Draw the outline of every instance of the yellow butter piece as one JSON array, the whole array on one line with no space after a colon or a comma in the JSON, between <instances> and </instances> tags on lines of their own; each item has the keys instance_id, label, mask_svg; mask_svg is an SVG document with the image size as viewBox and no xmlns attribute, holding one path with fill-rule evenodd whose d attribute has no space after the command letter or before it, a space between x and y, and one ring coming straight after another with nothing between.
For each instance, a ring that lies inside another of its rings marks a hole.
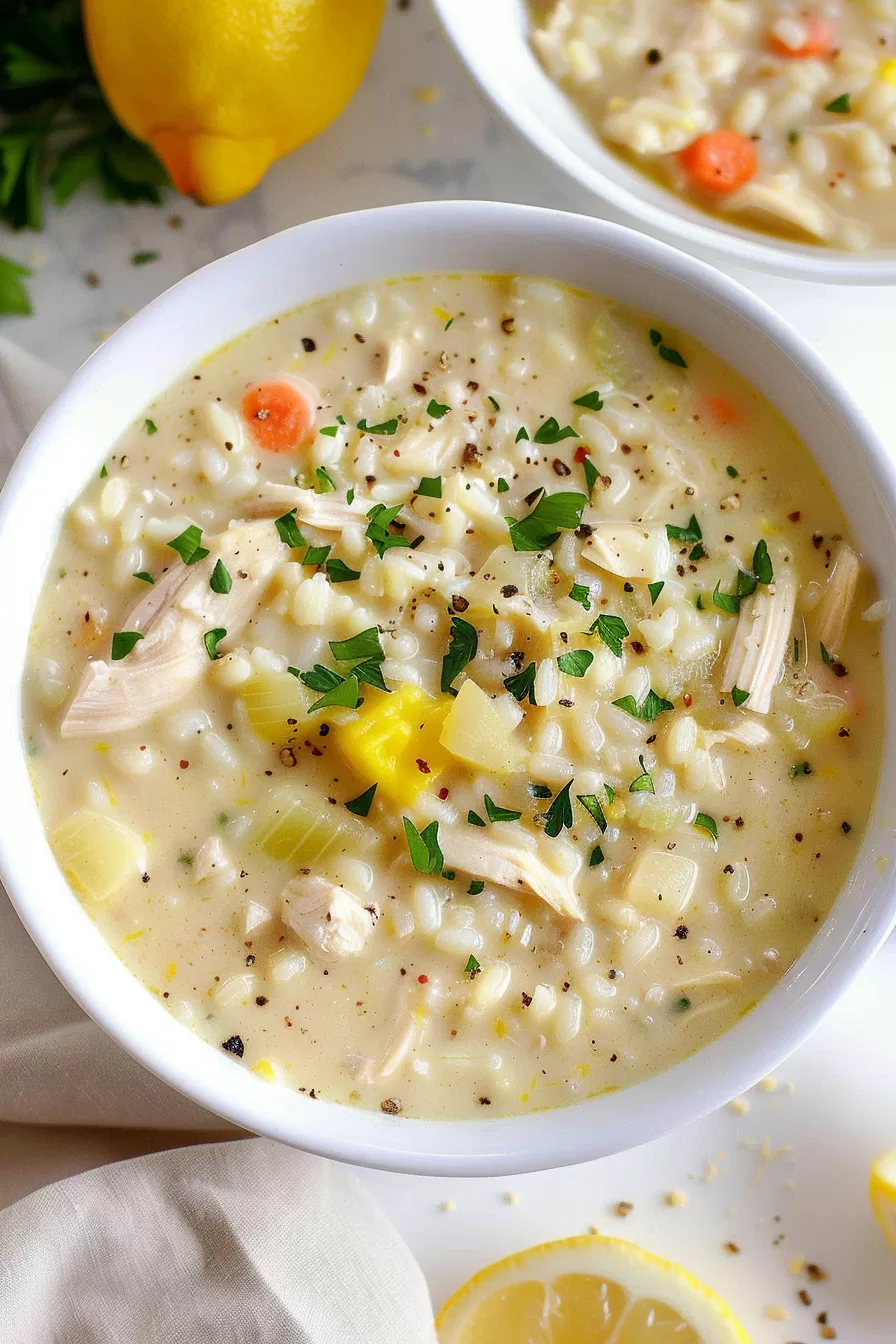
<instances>
[{"instance_id":1,"label":"yellow butter piece","mask_svg":"<svg viewBox=\"0 0 896 1344\"><path fill-rule=\"evenodd\" d=\"M881 62L878 69L878 76L880 80L896 85L896 59L892 58L888 58Z\"/></svg>"},{"instance_id":2,"label":"yellow butter piece","mask_svg":"<svg viewBox=\"0 0 896 1344\"><path fill-rule=\"evenodd\" d=\"M332 734L340 751L359 777L369 783L376 783L384 794L397 803L410 802L425 788L437 779L449 762L449 756L439 743L440 730L453 701L446 695L435 699L413 684L406 683L390 695L375 693L368 695L356 719L332 728ZM428 769L424 770L418 762L423 762Z\"/></svg>"}]
</instances>

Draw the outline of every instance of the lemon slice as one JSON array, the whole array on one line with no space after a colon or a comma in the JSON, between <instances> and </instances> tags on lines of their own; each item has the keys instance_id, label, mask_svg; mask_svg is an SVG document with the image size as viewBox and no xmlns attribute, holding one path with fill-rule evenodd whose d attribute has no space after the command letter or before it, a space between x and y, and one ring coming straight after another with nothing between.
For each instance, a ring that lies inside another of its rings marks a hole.
<instances>
[{"instance_id":1,"label":"lemon slice","mask_svg":"<svg viewBox=\"0 0 896 1344\"><path fill-rule=\"evenodd\" d=\"M750 1344L749 1337L722 1299L680 1267L620 1239L589 1235L543 1244L509 1257L483 1269L466 1282L444 1306L437 1321L440 1344Z\"/></svg>"},{"instance_id":2,"label":"lemon slice","mask_svg":"<svg viewBox=\"0 0 896 1344\"><path fill-rule=\"evenodd\" d=\"M869 1196L874 1214L888 1242L896 1251L896 1148L874 1161L871 1166L869 1188Z\"/></svg>"}]
</instances>

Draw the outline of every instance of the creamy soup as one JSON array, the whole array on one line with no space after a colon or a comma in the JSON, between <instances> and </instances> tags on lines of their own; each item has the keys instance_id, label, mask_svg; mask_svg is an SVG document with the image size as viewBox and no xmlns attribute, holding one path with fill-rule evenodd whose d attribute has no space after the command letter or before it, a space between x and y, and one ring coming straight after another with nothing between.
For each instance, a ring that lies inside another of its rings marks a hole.
<instances>
[{"instance_id":1,"label":"creamy soup","mask_svg":"<svg viewBox=\"0 0 896 1344\"><path fill-rule=\"evenodd\" d=\"M417 277L336 295L267 323L196 366L136 419L67 514L35 618L25 685L25 725L35 792L60 866L118 956L179 1020L264 1080L344 1103L426 1118L518 1114L594 1096L668 1068L733 1025L771 988L813 937L852 865L876 787L882 683L878 623L883 615L837 502L803 444L761 395L690 338L604 299L531 277Z\"/></svg>"},{"instance_id":2,"label":"creamy soup","mask_svg":"<svg viewBox=\"0 0 896 1344\"><path fill-rule=\"evenodd\" d=\"M567 89L606 142L639 168L695 205L736 223L790 238L854 250L896 246L896 0L680 0L659 6L647 0L552 0L534 4L534 46L550 75Z\"/></svg>"}]
</instances>

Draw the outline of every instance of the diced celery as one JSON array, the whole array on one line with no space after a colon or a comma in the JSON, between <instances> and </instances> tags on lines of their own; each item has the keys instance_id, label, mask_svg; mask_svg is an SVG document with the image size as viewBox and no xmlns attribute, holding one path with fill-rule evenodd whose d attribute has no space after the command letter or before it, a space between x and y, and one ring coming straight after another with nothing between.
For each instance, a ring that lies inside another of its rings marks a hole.
<instances>
[{"instance_id":1,"label":"diced celery","mask_svg":"<svg viewBox=\"0 0 896 1344\"><path fill-rule=\"evenodd\" d=\"M253 733L263 741L279 745L286 743L296 733L296 721L305 715L311 698L303 684L293 674L285 672L256 672L239 688L239 694L245 708L248 721Z\"/></svg>"},{"instance_id":2,"label":"diced celery","mask_svg":"<svg viewBox=\"0 0 896 1344\"><path fill-rule=\"evenodd\" d=\"M50 837L55 856L68 882L77 893L101 901L113 895L131 878L145 872L145 846L137 834L113 818L81 809L74 813L57 827Z\"/></svg>"},{"instance_id":3,"label":"diced celery","mask_svg":"<svg viewBox=\"0 0 896 1344\"><path fill-rule=\"evenodd\" d=\"M274 859L296 868L311 867L332 856L369 850L376 842L376 832L337 804L331 803L310 786L289 784L273 790L256 810L249 843Z\"/></svg>"}]
</instances>

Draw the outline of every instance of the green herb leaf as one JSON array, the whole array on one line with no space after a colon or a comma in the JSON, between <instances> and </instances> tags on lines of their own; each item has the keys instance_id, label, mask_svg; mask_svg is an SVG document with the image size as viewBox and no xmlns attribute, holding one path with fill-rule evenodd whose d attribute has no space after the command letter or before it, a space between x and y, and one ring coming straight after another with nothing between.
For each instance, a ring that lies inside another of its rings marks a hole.
<instances>
[{"instance_id":1,"label":"green herb leaf","mask_svg":"<svg viewBox=\"0 0 896 1344\"><path fill-rule=\"evenodd\" d=\"M218 594L229 594L232 589L232 578L220 557L216 563L209 581L209 585L212 591Z\"/></svg>"},{"instance_id":2,"label":"green herb leaf","mask_svg":"<svg viewBox=\"0 0 896 1344\"><path fill-rule=\"evenodd\" d=\"M549 417L536 431L534 435L534 443L541 445L553 445L567 438L579 437L576 431L569 424L561 429L557 420L553 417Z\"/></svg>"},{"instance_id":3,"label":"green herb leaf","mask_svg":"<svg viewBox=\"0 0 896 1344\"><path fill-rule=\"evenodd\" d=\"M738 594L728 594L721 591L721 581L718 581L713 591L713 602L715 606L728 614L737 615L740 610L740 603L741 599Z\"/></svg>"},{"instance_id":4,"label":"green herb leaf","mask_svg":"<svg viewBox=\"0 0 896 1344\"><path fill-rule=\"evenodd\" d=\"M321 435L329 437L336 437L339 432L339 425L323 426L318 431Z\"/></svg>"},{"instance_id":5,"label":"green herb leaf","mask_svg":"<svg viewBox=\"0 0 896 1344\"><path fill-rule=\"evenodd\" d=\"M733 465L729 465L726 467L726 471L729 477L733 478L738 478L739 474L738 470Z\"/></svg>"},{"instance_id":6,"label":"green herb leaf","mask_svg":"<svg viewBox=\"0 0 896 1344\"><path fill-rule=\"evenodd\" d=\"M822 660L825 665L830 666L834 661L833 656L823 643L819 642L819 646Z\"/></svg>"},{"instance_id":7,"label":"green herb leaf","mask_svg":"<svg viewBox=\"0 0 896 1344\"><path fill-rule=\"evenodd\" d=\"M328 559L325 566L328 578L331 584L349 582L360 578L360 571L355 571L348 567L343 560L337 557Z\"/></svg>"},{"instance_id":8,"label":"green herb leaf","mask_svg":"<svg viewBox=\"0 0 896 1344\"><path fill-rule=\"evenodd\" d=\"M735 685L732 689L731 695L734 706L739 707L745 703L749 698L750 692L743 690Z\"/></svg>"},{"instance_id":9,"label":"green herb leaf","mask_svg":"<svg viewBox=\"0 0 896 1344\"><path fill-rule=\"evenodd\" d=\"M713 818L708 814L700 812L695 816L692 824L696 827L707 831L715 842L718 843L718 829L717 824Z\"/></svg>"},{"instance_id":10,"label":"green herb leaf","mask_svg":"<svg viewBox=\"0 0 896 1344\"><path fill-rule=\"evenodd\" d=\"M351 674L359 681L391 694L391 689L386 685L379 661L369 660L356 664L352 669Z\"/></svg>"},{"instance_id":11,"label":"green herb leaf","mask_svg":"<svg viewBox=\"0 0 896 1344\"><path fill-rule=\"evenodd\" d=\"M676 1001L674 1007L676 1012L684 1012L691 1008L691 1000L686 996L681 996Z\"/></svg>"},{"instance_id":12,"label":"green herb leaf","mask_svg":"<svg viewBox=\"0 0 896 1344\"><path fill-rule=\"evenodd\" d=\"M760 583L767 585L773 582L774 576L773 567L766 542L761 539L757 544L753 556L752 569L756 579Z\"/></svg>"},{"instance_id":13,"label":"green herb leaf","mask_svg":"<svg viewBox=\"0 0 896 1344\"><path fill-rule=\"evenodd\" d=\"M482 893L485 888L485 883L481 880L472 880L466 894L475 896Z\"/></svg>"},{"instance_id":14,"label":"green herb leaf","mask_svg":"<svg viewBox=\"0 0 896 1344\"><path fill-rule=\"evenodd\" d=\"M639 707L632 695L627 695L611 703L632 716L644 722L650 723L654 722L660 713L670 711L675 708L673 703L660 697L651 689Z\"/></svg>"},{"instance_id":15,"label":"green herb leaf","mask_svg":"<svg viewBox=\"0 0 896 1344\"><path fill-rule=\"evenodd\" d=\"M134 573L132 577L142 581L151 585L154 585L155 581L152 576L152 575L145 571L139 571Z\"/></svg>"},{"instance_id":16,"label":"green herb leaf","mask_svg":"<svg viewBox=\"0 0 896 1344\"><path fill-rule=\"evenodd\" d=\"M500 412L500 406L498 402L492 394L488 394L487 398L496 412Z\"/></svg>"},{"instance_id":17,"label":"green herb leaf","mask_svg":"<svg viewBox=\"0 0 896 1344\"><path fill-rule=\"evenodd\" d=\"M190 525L179 535L166 544L179 554L186 565L191 565L209 556L209 550L201 546L202 530L196 525Z\"/></svg>"},{"instance_id":18,"label":"green herb leaf","mask_svg":"<svg viewBox=\"0 0 896 1344\"><path fill-rule=\"evenodd\" d=\"M287 667L287 672L298 679L300 677L300 673L299 669L291 665Z\"/></svg>"},{"instance_id":19,"label":"green herb leaf","mask_svg":"<svg viewBox=\"0 0 896 1344\"><path fill-rule=\"evenodd\" d=\"M468 824L480 827L486 827L486 822L482 817L471 809L468 813L467 818Z\"/></svg>"},{"instance_id":20,"label":"green herb leaf","mask_svg":"<svg viewBox=\"0 0 896 1344\"><path fill-rule=\"evenodd\" d=\"M574 583L568 595L572 600L578 603L587 611L591 610L590 591L587 585L578 583Z\"/></svg>"},{"instance_id":21,"label":"green herb leaf","mask_svg":"<svg viewBox=\"0 0 896 1344\"><path fill-rule=\"evenodd\" d=\"M345 679L338 673L317 663L310 672L299 673L300 680L313 691L320 693L325 693L342 684Z\"/></svg>"},{"instance_id":22,"label":"green herb leaf","mask_svg":"<svg viewBox=\"0 0 896 1344\"><path fill-rule=\"evenodd\" d=\"M695 599L695 606L698 611L704 611L704 604L702 594L698 592Z\"/></svg>"},{"instance_id":23,"label":"green herb leaf","mask_svg":"<svg viewBox=\"0 0 896 1344\"><path fill-rule=\"evenodd\" d=\"M447 320L445 324L444 329L446 332L450 328L456 319L452 316Z\"/></svg>"},{"instance_id":24,"label":"green herb leaf","mask_svg":"<svg viewBox=\"0 0 896 1344\"><path fill-rule=\"evenodd\" d=\"M369 813L378 785L375 783L360 795L344 804L347 810L351 813L360 817L366 817Z\"/></svg>"},{"instance_id":25,"label":"green herb leaf","mask_svg":"<svg viewBox=\"0 0 896 1344\"><path fill-rule=\"evenodd\" d=\"M370 426L365 419L360 420L357 425L358 429L371 435L384 435L389 436L394 435L397 431L399 422L397 418L393 418L389 420L376 425Z\"/></svg>"},{"instance_id":26,"label":"green herb leaf","mask_svg":"<svg viewBox=\"0 0 896 1344\"><path fill-rule=\"evenodd\" d=\"M541 551L551 546L558 538L561 530L575 530L579 525L587 499L585 495L577 492L558 492L552 495L542 494L530 513L521 520L506 519L513 548L517 551Z\"/></svg>"},{"instance_id":27,"label":"green herb leaf","mask_svg":"<svg viewBox=\"0 0 896 1344\"><path fill-rule=\"evenodd\" d=\"M528 698L531 705L536 706L534 687L536 672L536 665L533 661L519 673L504 679L503 683L507 691L521 704Z\"/></svg>"},{"instance_id":28,"label":"green herb leaf","mask_svg":"<svg viewBox=\"0 0 896 1344\"><path fill-rule=\"evenodd\" d=\"M629 636L629 628L623 619L615 615L601 614L590 628L589 633L597 632L602 641L616 657L621 657L623 641Z\"/></svg>"},{"instance_id":29,"label":"green herb leaf","mask_svg":"<svg viewBox=\"0 0 896 1344\"><path fill-rule=\"evenodd\" d=\"M152 419L146 418L144 421L144 428L147 435L152 436L157 433L157 426Z\"/></svg>"},{"instance_id":30,"label":"green herb leaf","mask_svg":"<svg viewBox=\"0 0 896 1344\"><path fill-rule=\"evenodd\" d=\"M416 491L417 496L431 497L440 499L442 496L442 479L440 475L435 477L422 477Z\"/></svg>"},{"instance_id":31,"label":"green herb leaf","mask_svg":"<svg viewBox=\"0 0 896 1344\"><path fill-rule=\"evenodd\" d=\"M296 510L293 509L275 520L275 526L282 542L292 548L308 545L296 522Z\"/></svg>"},{"instance_id":32,"label":"green herb leaf","mask_svg":"<svg viewBox=\"0 0 896 1344\"><path fill-rule=\"evenodd\" d=\"M505 478L502 477L498 479L497 488L498 493L504 493L510 490L509 484Z\"/></svg>"},{"instance_id":33,"label":"green herb leaf","mask_svg":"<svg viewBox=\"0 0 896 1344\"><path fill-rule=\"evenodd\" d=\"M611 805L615 801L616 795L616 791L610 786L605 784L605 793L606 791L608 805Z\"/></svg>"},{"instance_id":34,"label":"green herb leaf","mask_svg":"<svg viewBox=\"0 0 896 1344\"><path fill-rule=\"evenodd\" d=\"M600 845L595 845L591 852L589 860L589 867L596 867L603 863L605 857Z\"/></svg>"},{"instance_id":35,"label":"green herb leaf","mask_svg":"<svg viewBox=\"0 0 896 1344\"><path fill-rule=\"evenodd\" d=\"M646 792L653 794L655 793L653 781L645 766L643 756L639 756L639 764L641 768L641 773L629 786L629 793Z\"/></svg>"},{"instance_id":36,"label":"green herb leaf","mask_svg":"<svg viewBox=\"0 0 896 1344\"><path fill-rule=\"evenodd\" d=\"M404 506L400 504L388 507L378 502L367 514L369 521L365 534L372 544L381 559L387 550L394 547L408 548L411 544L405 536L392 533L388 530Z\"/></svg>"},{"instance_id":37,"label":"green herb leaf","mask_svg":"<svg viewBox=\"0 0 896 1344\"><path fill-rule=\"evenodd\" d=\"M27 290L22 282L24 278L29 277L32 273L31 269L18 263L6 256L0 255L0 313L14 315L31 315L32 305ZM0 151L2 151L2 138L0 138Z\"/></svg>"},{"instance_id":38,"label":"green herb leaf","mask_svg":"<svg viewBox=\"0 0 896 1344\"><path fill-rule=\"evenodd\" d=\"M479 961L471 953L465 967L465 972L469 973L473 978L481 969Z\"/></svg>"},{"instance_id":39,"label":"green herb leaf","mask_svg":"<svg viewBox=\"0 0 896 1344\"><path fill-rule=\"evenodd\" d=\"M319 546L309 546L301 562L302 566L318 566L325 563L332 548L331 545L323 545Z\"/></svg>"},{"instance_id":40,"label":"green herb leaf","mask_svg":"<svg viewBox=\"0 0 896 1344\"><path fill-rule=\"evenodd\" d=\"M318 493L330 493L336 491L336 485L324 467L318 466L315 473L316 479L316 489Z\"/></svg>"},{"instance_id":41,"label":"green herb leaf","mask_svg":"<svg viewBox=\"0 0 896 1344\"><path fill-rule=\"evenodd\" d=\"M702 542L698 542L691 551L688 557L690 561L695 562L706 557L707 552Z\"/></svg>"},{"instance_id":42,"label":"green herb leaf","mask_svg":"<svg viewBox=\"0 0 896 1344\"><path fill-rule=\"evenodd\" d=\"M583 649L566 651L557 657L557 661L559 668L564 674L578 678L584 677L595 656L590 651Z\"/></svg>"},{"instance_id":43,"label":"green herb leaf","mask_svg":"<svg viewBox=\"0 0 896 1344\"><path fill-rule=\"evenodd\" d=\"M651 600L651 605L655 604L658 597L662 591L665 585L665 581L657 581L648 584L648 590Z\"/></svg>"},{"instance_id":44,"label":"green herb leaf","mask_svg":"<svg viewBox=\"0 0 896 1344\"><path fill-rule=\"evenodd\" d=\"M346 492L346 501L349 506L353 503L355 496L355 492L354 487L349 487Z\"/></svg>"},{"instance_id":45,"label":"green herb leaf","mask_svg":"<svg viewBox=\"0 0 896 1344\"><path fill-rule=\"evenodd\" d=\"M133 253L130 260L132 266L138 267L158 261L161 255L160 252L153 250L146 250Z\"/></svg>"},{"instance_id":46,"label":"green herb leaf","mask_svg":"<svg viewBox=\"0 0 896 1344\"><path fill-rule=\"evenodd\" d=\"M667 537L671 540L676 540L684 542L698 542L702 540L702 532L697 517L693 513L686 527L682 527L666 524Z\"/></svg>"},{"instance_id":47,"label":"green herb leaf","mask_svg":"<svg viewBox=\"0 0 896 1344\"><path fill-rule=\"evenodd\" d=\"M496 804L493 801L487 794L484 798L486 813L489 821L494 822L506 821L510 822L519 820L522 815L520 811L506 808Z\"/></svg>"},{"instance_id":48,"label":"green herb leaf","mask_svg":"<svg viewBox=\"0 0 896 1344\"><path fill-rule=\"evenodd\" d=\"M340 641L329 641L329 647L333 656L336 661L356 661L369 659L378 662L383 661L385 657L377 627L370 627L346 640Z\"/></svg>"},{"instance_id":49,"label":"green herb leaf","mask_svg":"<svg viewBox=\"0 0 896 1344\"><path fill-rule=\"evenodd\" d=\"M599 391L593 390L574 400L572 404L587 409L595 411L600 411L603 407L603 401Z\"/></svg>"},{"instance_id":50,"label":"green herb leaf","mask_svg":"<svg viewBox=\"0 0 896 1344\"><path fill-rule=\"evenodd\" d=\"M521 441L529 441L529 436L528 432L524 426L521 426L517 432L514 442L517 443Z\"/></svg>"},{"instance_id":51,"label":"green herb leaf","mask_svg":"<svg viewBox=\"0 0 896 1344\"><path fill-rule=\"evenodd\" d=\"M414 868L420 873L440 875L444 866L444 858L438 842L438 821L432 821L420 833L408 817L404 817L403 821L410 857Z\"/></svg>"},{"instance_id":52,"label":"green herb leaf","mask_svg":"<svg viewBox=\"0 0 896 1344\"><path fill-rule=\"evenodd\" d=\"M592 500L594 488L599 478L599 473L589 457L586 456L583 460L583 470L585 478L589 502Z\"/></svg>"},{"instance_id":53,"label":"green herb leaf","mask_svg":"<svg viewBox=\"0 0 896 1344\"><path fill-rule=\"evenodd\" d=\"M757 584L757 579L752 573L739 569L737 574L736 593L739 598L750 595L756 590Z\"/></svg>"},{"instance_id":54,"label":"green herb leaf","mask_svg":"<svg viewBox=\"0 0 896 1344\"><path fill-rule=\"evenodd\" d=\"M800 642L798 638L794 637L793 642L793 659L794 663L798 664L800 660Z\"/></svg>"},{"instance_id":55,"label":"green herb leaf","mask_svg":"<svg viewBox=\"0 0 896 1344\"><path fill-rule=\"evenodd\" d=\"M602 833L606 831L607 827L607 822L599 800L595 794L588 795L577 795L577 799L591 816L597 824Z\"/></svg>"},{"instance_id":56,"label":"green herb leaf","mask_svg":"<svg viewBox=\"0 0 896 1344\"><path fill-rule=\"evenodd\" d=\"M440 688L443 693L453 690L453 682L459 674L476 656L478 645L478 636L474 627L458 616L453 616L451 620L450 637L448 649L442 661Z\"/></svg>"},{"instance_id":57,"label":"green herb leaf","mask_svg":"<svg viewBox=\"0 0 896 1344\"><path fill-rule=\"evenodd\" d=\"M571 779L557 794L546 814L545 833L549 838L556 838L563 829L573 827L573 817L570 791L573 780Z\"/></svg>"},{"instance_id":58,"label":"green herb leaf","mask_svg":"<svg viewBox=\"0 0 896 1344\"><path fill-rule=\"evenodd\" d=\"M308 710L309 714L326 707L340 706L353 709L357 707L359 699L359 684L355 675L351 675L329 690L317 701L312 704Z\"/></svg>"},{"instance_id":59,"label":"green herb leaf","mask_svg":"<svg viewBox=\"0 0 896 1344\"><path fill-rule=\"evenodd\" d=\"M426 410L428 415L433 418L437 419L441 419L451 411L451 407L445 404L441 404L434 398L430 400Z\"/></svg>"},{"instance_id":60,"label":"green herb leaf","mask_svg":"<svg viewBox=\"0 0 896 1344\"><path fill-rule=\"evenodd\" d=\"M213 661L218 657L218 645L221 640L226 637L226 629L219 627L206 632L203 637L206 650L209 658Z\"/></svg>"},{"instance_id":61,"label":"green herb leaf","mask_svg":"<svg viewBox=\"0 0 896 1344\"><path fill-rule=\"evenodd\" d=\"M547 785L534 784L530 783L528 786L528 792L532 798L547 799L552 797L552 791Z\"/></svg>"},{"instance_id":62,"label":"green herb leaf","mask_svg":"<svg viewBox=\"0 0 896 1344\"><path fill-rule=\"evenodd\" d=\"M143 633L130 631L114 633L112 637L111 656L111 661L119 661L128 656L138 642L144 638Z\"/></svg>"},{"instance_id":63,"label":"green herb leaf","mask_svg":"<svg viewBox=\"0 0 896 1344\"><path fill-rule=\"evenodd\" d=\"M811 774L811 768L808 761L803 761L792 766L790 770L790 775L791 779L795 779L800 776Z\"/></svg>"},{"instance_id":64,"label":"green herb leaf","mask_svg":"<svg viewBox=\"0 0 896 1344\"><path fill-rule=\"evenodd\" d=\"M99 479L104 479L108 477L108 471L105 462L101 467L99 474Z\"/></svg>"},{"instance_id":65,"label":"green herb leaf","mask_svg":"<svg viewBox=\"0 0 896 1344\"><path fill-rule=\"evenodd\" d=\"M851 102L851 95L847 92L837 97L823 107L826 112L837 114L848 114L852 111Z\"/></svg>"}]
</instances>

